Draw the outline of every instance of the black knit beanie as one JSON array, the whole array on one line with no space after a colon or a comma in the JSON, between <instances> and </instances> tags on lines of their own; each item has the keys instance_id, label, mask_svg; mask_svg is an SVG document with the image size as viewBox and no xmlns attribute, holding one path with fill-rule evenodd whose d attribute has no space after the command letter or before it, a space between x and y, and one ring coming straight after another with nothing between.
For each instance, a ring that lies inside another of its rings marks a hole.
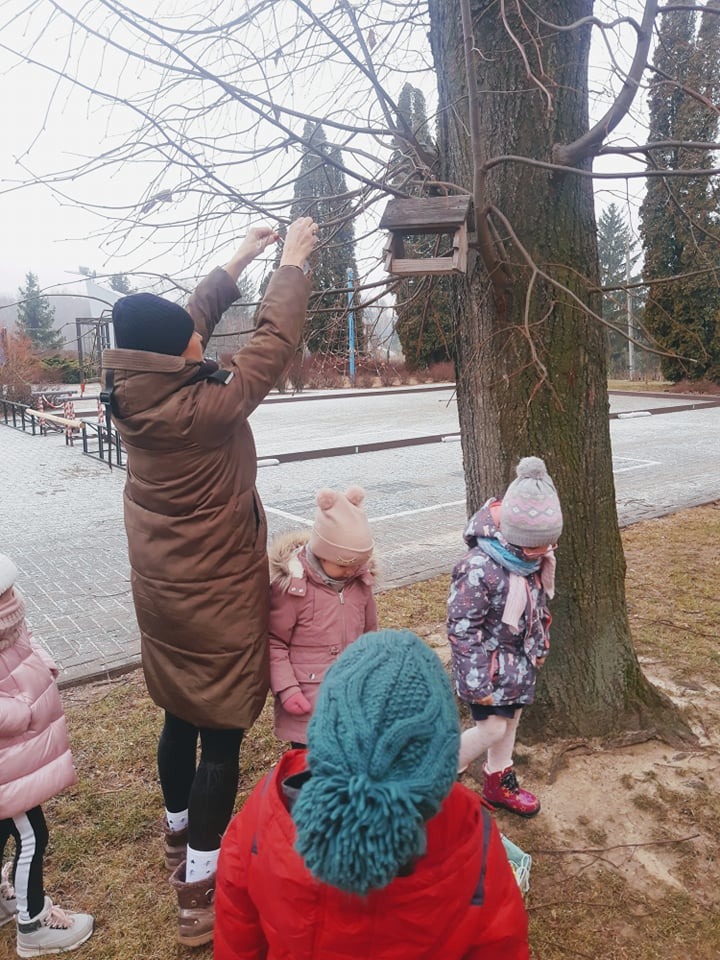
<instances>
[{"instance_id":1,"label":"black knit beanie","mask_svg":"<svg viewBox=\"0 0 720 960\"><path fill-rule=\"evenodd\" d=\"M161 297L147 293L127 295L114 303L112 314L116 345L120 348L180 356L188 345L194 330L193 320L185 309Z\"/></svg>"}]
</instances>

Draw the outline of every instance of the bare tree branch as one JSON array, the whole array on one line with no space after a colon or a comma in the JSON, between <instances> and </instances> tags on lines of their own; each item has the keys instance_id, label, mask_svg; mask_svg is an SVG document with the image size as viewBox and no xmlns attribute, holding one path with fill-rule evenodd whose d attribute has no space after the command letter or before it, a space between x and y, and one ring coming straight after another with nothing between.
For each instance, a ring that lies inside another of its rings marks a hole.
<instances>
[{"instance_id":1,"label":"bare tree branch","mask_svg":"<svg viewBox=\"0 0 720 960\"><path fill-rule=\"evenodd\" d=\"M595 126L570 144L557 144L553 150L553 159L556 163L574 167L584 159L595 155L608 135L628 112L639 87L642 76L646 66L652 38L653 26L657 13L657 0L646 0L643 16L637 39L635 54L621 91L612 106Z\"/></svg>"}]
</instances>

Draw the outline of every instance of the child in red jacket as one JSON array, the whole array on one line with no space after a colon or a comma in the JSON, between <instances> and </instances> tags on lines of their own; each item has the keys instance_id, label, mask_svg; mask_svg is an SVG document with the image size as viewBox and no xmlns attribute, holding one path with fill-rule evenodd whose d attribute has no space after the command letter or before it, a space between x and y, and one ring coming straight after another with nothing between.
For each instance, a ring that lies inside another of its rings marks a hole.
<instances>
[{"instance_id":1,"label":"child in red jacket","mask_svg":"<svg viewBox=\"0 0 720 960\"><path fill-rule=\"evenodd\" d=\"M384 630L362 636L345 651L326 674L308 730L308 751L289 751L257 787L223 838L218 868L216 894L215 960L274 960L292 955L295 960L408 960L528 960L527 919L521 896L493 819L480 798L455 780L459 749L459 721L450 685L437 657L410 631Z\"/></svg>"},{"instance_id":2,"label":"child in red jacket","mask_svg":"<svg viewBox=\"0 0 720 960\"><path fill-rule=\"evenodd\" d=\"M316 498L318 508L311 533L289 533L275 540L269 551L271 586L269 633L271 690L275 695L275 734L280 739L290 741L293 747L306 747L307 728L321 682L328 668L345 648L362 634L377 628L377 613L373 590L375 575L372 560L374 542L363 506L365 493L359 486L352 486L344 493L321 488Z\"/></svg>"}]
</instances>

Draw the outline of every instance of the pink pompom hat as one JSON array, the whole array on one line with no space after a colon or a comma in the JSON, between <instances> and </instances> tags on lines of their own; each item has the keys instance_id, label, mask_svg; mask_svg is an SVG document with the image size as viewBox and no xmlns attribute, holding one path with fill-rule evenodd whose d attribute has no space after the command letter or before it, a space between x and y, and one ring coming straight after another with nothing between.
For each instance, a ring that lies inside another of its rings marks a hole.
<instances>
[{"instance_id":1,"label":"pink pompom hat","mask_svg":"<svg viewBox=\"0 0 720 960\"><path fill-rule=\"evenodd\" d=\"M317 557L342 566L354 566L369 560L375 545L369 526L368 520L362 505L365 498L365 491L358 486L351 486L343 493L324 488L317 493L316 500L318 508L309 541L310 550Z\"/></svg>"}]
</instances>

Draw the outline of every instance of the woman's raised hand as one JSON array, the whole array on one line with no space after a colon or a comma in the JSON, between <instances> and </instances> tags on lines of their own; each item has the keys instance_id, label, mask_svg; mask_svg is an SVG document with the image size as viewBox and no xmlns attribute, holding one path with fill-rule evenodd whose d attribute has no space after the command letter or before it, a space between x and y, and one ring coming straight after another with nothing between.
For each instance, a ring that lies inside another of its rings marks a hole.
<instances>
[{"instance_id":1,"label":"woman's raised hand","mask_svg":"<svg viewBox=\"0 0 720 960\"><path fill-rule=\"evenodd\" d=\"M291 223L288 228L283 248L280 265L293 265L305 270L308 259L317 245L318 235L318 224L310 217L301 217Z\"/></svg>"}]
</instances>

